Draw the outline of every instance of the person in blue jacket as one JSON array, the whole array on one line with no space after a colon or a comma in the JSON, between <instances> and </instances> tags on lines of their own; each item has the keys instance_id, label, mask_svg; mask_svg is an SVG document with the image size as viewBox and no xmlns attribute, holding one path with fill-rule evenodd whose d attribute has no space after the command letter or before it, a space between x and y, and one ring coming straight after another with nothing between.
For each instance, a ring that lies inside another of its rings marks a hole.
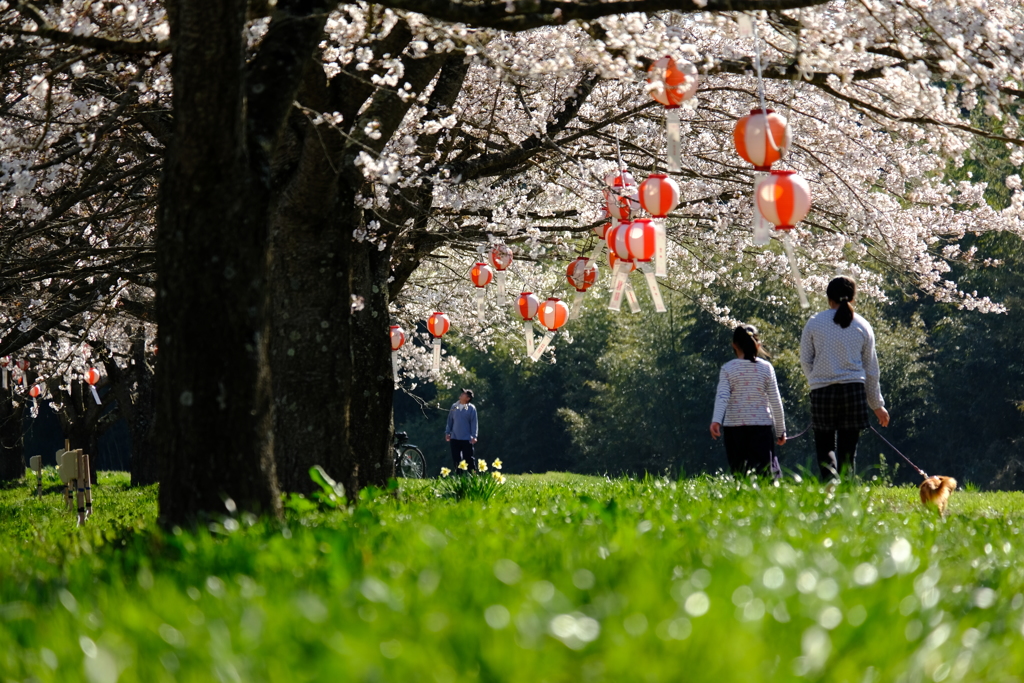
<instances>
[{"instance_id":1,"label":"person in blue jacket","mask_svg":"<svg viewBox=\"0 0 1024 683\"><path fill-rule=\"evenodd\" d=\"M477 463L474 453L474 446L477 442L478 426L477 410L472 403L474 395L471 389L463 389L458 401L451 406L446 425L445 438L451 445L454 469L458 472L460 462L465 461L468 471L476 472L477 468Z\"/></svg>"}]
</instances>

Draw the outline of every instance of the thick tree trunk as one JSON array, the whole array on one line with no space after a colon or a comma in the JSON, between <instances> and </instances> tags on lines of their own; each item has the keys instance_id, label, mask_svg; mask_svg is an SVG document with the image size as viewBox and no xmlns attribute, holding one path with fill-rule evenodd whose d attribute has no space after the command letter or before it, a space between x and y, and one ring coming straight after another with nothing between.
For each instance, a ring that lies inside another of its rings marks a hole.
<instances>
[{"instance_id":1,"label":"thick tree trunk","mask_svg":"<svg viewBox=\"0 0 1024 683\"><path fill-rule=\"evenodd\" d=\"M154 375L146 355L146 341L143 329L136 329L133 335L131 350L131 363L123 370L110 358L105 359L104 364L111 386L110 394L116 399L120 415L128 425L131 441L130 477L132 486L146 486L159 481L158 460L153 452L154 400Z\"/></svg>"},{"instance_id":2,"label":"thick tree trunk","mask_svg":"<svg viewBox=\"0 0 1024 683\"><path fill-rule=\"evenodd\" d=\"M8 481L20 479L25 475L26 461L24 456L23 421L23 409L22 404L15 404L11 399L11 393L9 389L4 391L0 401L0 481Z\"/></svg>"},{"instance_id":3,"label":"thick tree trunk","mask_svg":"<svg viewBox=\"0 0 1024 683\"><path fill-rule=\"evenodd\" d=\"M162 182L157 241L159 348L157 371L157 452L161 464L160 515L163 525L191 524L204 514L225 511L225 499L232 499L236 510L277 513L280 509L274 469L269 365L265 348L268 336L266 283L268 230L260 212L267 199L258 192L249 193L243 88L245 0L179 0L169 5L173 41L174 131Z\"/></svg>"},{"instance_id":4,"label":"thick tree trunk","mask_svg":"<svg viewBox=\"0 0 1024 683\"><path fill-rule=\"evenodd\" d=\"M355 295L363 297L364 309L351 318L349 339L354 368L351 401L349 438L351 453L350 458L357 474L359 487L370 485L383 486L395 474L391 446L393 423L393 385L389 338L388 279L390 272L389 250L379 251L376 245L354 244L353 248L352 285Z\"/></svg>"},{"instance_id":5,"label":"thick tree trunk","mask_svg":"<svg viewBox=\"0 0 1024 683\"><path fill-rule=\"evenodd\" d=\"M270 356L273 369L276 430L275 448L279 482L283 490L309 493L312 485L308 469L318 464L348 488L358 483L351 478L348 456L349 399L356 366L347 350L352 309L350 294L348 253L343 241L351 239L351 230L306 223L301 215L280 212L279 230L275 231L273 275L272 279L274 322Z\"/></svg>"}]
</instances>

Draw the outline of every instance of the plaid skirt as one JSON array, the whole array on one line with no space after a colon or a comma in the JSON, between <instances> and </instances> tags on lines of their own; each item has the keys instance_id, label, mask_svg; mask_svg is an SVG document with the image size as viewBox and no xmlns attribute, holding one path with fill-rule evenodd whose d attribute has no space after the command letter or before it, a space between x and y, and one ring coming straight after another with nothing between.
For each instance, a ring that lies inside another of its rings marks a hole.
<instances>
[{"instance_id":1,"label":"plaid skirt","mask_svg":"<svg viewBox=\"0 0 1024 683\"><path fill-rule=\"evenodd\" d=\"M864 383L831 384L811 391L811 427L816 430L860 430L869 427L869 408Z\"/></svg>"}]
</instances>

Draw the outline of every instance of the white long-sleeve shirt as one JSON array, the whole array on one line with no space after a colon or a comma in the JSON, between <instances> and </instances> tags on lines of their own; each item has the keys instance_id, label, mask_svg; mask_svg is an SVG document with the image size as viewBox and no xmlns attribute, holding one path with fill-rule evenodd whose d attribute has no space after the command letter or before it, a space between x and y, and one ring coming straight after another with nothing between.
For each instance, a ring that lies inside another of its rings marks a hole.
<instances>
[{"instance_id":1,"label":"white long-sleeve shirt","mask_svg":"<svg viewBox=\"0 0 1024 683\"><path fill-rule=\"evenodd\" d=\"M830 309L816 314L810 318L804 327L801 340L800 357L802 368L812 390L835 384L864 382L868 405L872 410L885 406L879 384L879 367L875 349L875 338L870 324L861 316L855 313L850 325L844 329L833 321L835 311Z\"/></svg>"},{"instance_id":2,"label":"white long-sleeve shirt","mask_svg":"<svg viewBox=\"0 0 1024 683\"><path fill-rule=\"evenodd\" d=\"M768 362L758 358L755 363L745 359L736 359L723 364L717 389L713 421L725 426L751 426L774 425L777 436L785 435L784 412L773 366Z\"/></svg>"}]
</instances>

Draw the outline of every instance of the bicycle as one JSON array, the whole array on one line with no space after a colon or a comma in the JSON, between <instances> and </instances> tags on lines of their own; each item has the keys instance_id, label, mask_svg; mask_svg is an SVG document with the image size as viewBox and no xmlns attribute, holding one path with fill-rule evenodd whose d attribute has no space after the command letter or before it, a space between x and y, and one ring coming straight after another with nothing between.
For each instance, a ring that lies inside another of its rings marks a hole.
<instances>
[{"instance_id":1,"label":"bicycle","mask_svg":"<svg viewBox=\"0 0 1024 683\"><path fill-rule=\"evenodd\" d=\"M396 476L419 479L426 477L426 461L423 452L415 445L408 442L408 434L404 432L395 432L394 437L393 451Z\"/></svg>"}]
</instances>

